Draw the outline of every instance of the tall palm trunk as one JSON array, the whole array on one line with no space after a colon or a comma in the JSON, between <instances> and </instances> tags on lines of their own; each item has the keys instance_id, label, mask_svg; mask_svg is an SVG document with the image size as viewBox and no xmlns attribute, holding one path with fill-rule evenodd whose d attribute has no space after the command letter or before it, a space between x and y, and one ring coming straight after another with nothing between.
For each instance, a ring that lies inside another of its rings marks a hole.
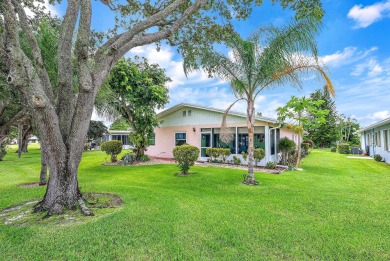
<instances>
[{"instance_id":1,"label":"tall palm trunk","mask_svg":"<svg viewBox=\"0 0 390 261\"><path fill-rule=\"evenodd\" d=\"M255 114L254 101L250 99L248 99L247 104L247 116L248 138L248 174L247 178L244 182L245 184L256 185L259 183L255 180L254 171L254 132Z\"/></svg>"}]
</instances>

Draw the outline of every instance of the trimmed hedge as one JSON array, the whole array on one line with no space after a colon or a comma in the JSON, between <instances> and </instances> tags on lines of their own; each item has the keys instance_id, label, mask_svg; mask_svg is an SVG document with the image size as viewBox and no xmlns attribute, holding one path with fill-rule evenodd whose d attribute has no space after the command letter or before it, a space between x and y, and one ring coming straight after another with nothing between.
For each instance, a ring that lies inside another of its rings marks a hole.
<instances>
[{"instance_id":1,"label":"trimmed hedge","mask_svg":"<svg viewBox=\"0 0 390 261\"><path fill-rule=\"evenodd\" d=\"M101 145L101 150L105 152L108 156L109 154L111 158L111 162L116 162L117 160L117 155L121 153L123 145L124 144L120 141L116 140L112 140L112 141L103 142Z\"/></svg>"},{"instance_id":2,"label":"trimmed hedge","mask_svg":"<svg viewBox=\"0 0 390 261\"><path fill-rule=\"evenodd\" d=\"M193 166L199 155L199 150L196 146L188 145L182 145L180 146L176 146L173 150L174 159L178 162L178 166L181 171L182 174L188 174L188 170L190 169L190 166Z\"/></svg>"},{"instance_id":3,"label":"trimmed hedge","mask_svg":"<svg viewBox=\"0 0 390 261\"><path fill-rule=\"evenodd\" d=\"M220 158L222 162L225 162L227 157L229 157L231 154L231 152L229 148L207 148L206 150L206 154L211 158L211 162L216 161L218 161Z\"/></svg>"},{"instance_id":4,"label":"trimmed hedge","mask_svg":"<svg viewBox=\"0 0 390 261\"><path fill-rule=\"evenodd\" d=\"M254 155L255 165L257 166L260 161L265 157L265 150L261 148L257 148L259 149L254 149Z\"/></svg>"},{"instance_id":5,"label":"trimmed hedge","mask_svg":"<svg viewBox=\"0 0 390 261\"><path fill-rule=\"evenodd\" d=\"M333 146L333 148L332 146L330 150L332 151L330 152L336 152L337 150L337 148Z\"/></svg>"},{"instance_id":6,"label":"trimmed hedge","mask_svg":"<svg viewBox=\"0 0 390 261\"><path fill-rule=\"evenodd\" d=\"M374 156L374 160L378 162L381 162L383 158L382 157L380 154L375 154Z\"/></svg>"},{"instance_id":7,"label":"trimmed hedge","mask_svg":"<svg viewBox=\"0 0 390 261\"><path fill-rule=\"evenodd\" d=\"M338 143L337 149L340 154L350 154L351 149L349 144L345 143L340 143L339 145Z\"/></svg>"}]
</instances>

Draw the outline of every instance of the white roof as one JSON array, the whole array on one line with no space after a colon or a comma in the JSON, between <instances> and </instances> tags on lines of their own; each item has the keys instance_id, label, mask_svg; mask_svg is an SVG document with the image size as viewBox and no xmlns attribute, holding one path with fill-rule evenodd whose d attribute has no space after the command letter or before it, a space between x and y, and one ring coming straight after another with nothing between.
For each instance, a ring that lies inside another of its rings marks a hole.
<instances>
[{"instance_id":1,"label":"white roof","mask_svg":"<svg viewBox=\"0 0 390 261\"><path fill-rule=\"evenodd\" d=\"M390 118L386 118L388 119L385 119L381 121L370 125L366 127L360 129L356 131L356 133L360 133L364 131L369 130L374 128L379 127L386 124L390 124Z\"/></svg>"},{"instance_id":2,"label":"white roof","mask_svg":"<svg viewBox=\"0 0 390 261\"><path fill-rule=\"evenodd\" d=\"M157 115L157 118L161 118L166 116L172 113L185 107L187 107L204 110L216 112L223 113L226 111L224 110L210 107L198 105L187 103L181 103L179 104L174 106L161 112ZM278 120L266 117L256 115L254 120L258 120L275 124L280 122ZM229 115L232 115L240 117L246 118L246 113L242 113L233 111L229 111Z\"/></svg>"}]
</instances>

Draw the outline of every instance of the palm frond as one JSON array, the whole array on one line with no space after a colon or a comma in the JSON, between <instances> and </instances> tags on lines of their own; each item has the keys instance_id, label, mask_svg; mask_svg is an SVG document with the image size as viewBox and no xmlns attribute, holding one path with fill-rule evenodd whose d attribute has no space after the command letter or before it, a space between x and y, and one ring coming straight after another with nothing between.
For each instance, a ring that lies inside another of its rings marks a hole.
<instances>
[{"instance_id":1,"label":"palm frond","mask_svg":"<svg viewBox=\"0 0 390 261\"><path fill-rule=\"evenodd\" d=\"M223 143L227 143L231 142L234 138L234 132L232 132L231 127L230 129L227 125L227 119L230 109L239 101L244 99L246 98L241 98L239 99L238 99L229 106L224 112L222 119L220 134L220 139Z\"/></svg>"}]
</instances>

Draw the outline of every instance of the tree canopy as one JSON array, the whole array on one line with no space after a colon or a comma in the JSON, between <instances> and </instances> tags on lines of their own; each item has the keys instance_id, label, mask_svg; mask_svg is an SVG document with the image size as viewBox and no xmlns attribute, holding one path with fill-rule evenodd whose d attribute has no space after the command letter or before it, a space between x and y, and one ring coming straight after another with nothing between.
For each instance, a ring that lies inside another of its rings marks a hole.
<instances>
[{"instance_id":1,"label":"tree canopy","mask_svg":"<svg viewBox=\"0 0 390 261\"><path fill-rule=\"evenodd\" d=\"M131 127L130 140L134 146L136 151L136 157L139 158L143 155L145 150L150 144L150 140L154 134L154 128L159 125L156 115L156 110L161 109L168 103L168 90L165 85L170 79L165 75L165 71L156 64L149 64L146 59L121 59L113 69L108 80L108 84L112 93L112 99L107 100L107 105L100 109L111 107L106 110L112 111L112 107Z\"/></svg>"},{"instance_id":2,"label":"tree canopy","mask_svg":"<svg viewBox=\"0 0 390 261\"><path fill-rule=\"evenodd\" d=\"M284 107L280 107L277 109L278 117L278 121L284 122L288 119L290 123L291 128L298 134L298 157L296 167L299 167L300 163L301 155L301 138L305 131L304 127L310 124L310 126L317 126L326 122L326 117L330 111L326 109L321 109L319 106L325 102L322 100L314 100L310 98L302 97L300 98L293 96L291 98Z\"/></svg>"}]
</instances>

